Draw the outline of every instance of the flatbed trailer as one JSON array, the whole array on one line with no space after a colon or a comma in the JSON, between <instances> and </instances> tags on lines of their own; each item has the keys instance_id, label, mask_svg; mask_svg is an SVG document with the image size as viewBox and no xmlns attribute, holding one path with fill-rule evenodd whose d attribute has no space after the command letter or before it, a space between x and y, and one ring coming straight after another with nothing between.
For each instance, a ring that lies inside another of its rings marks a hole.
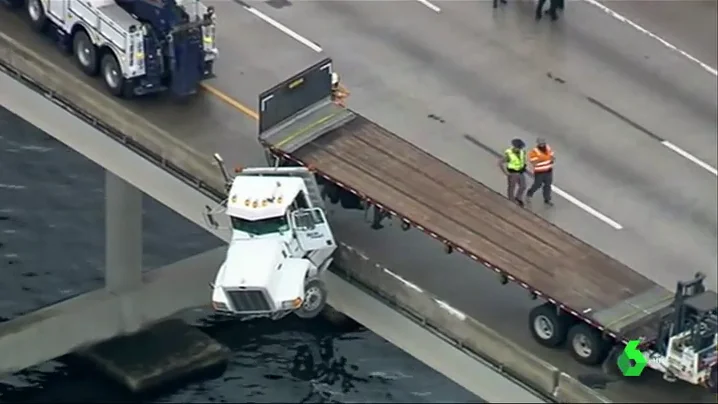
<instances>
[{"instance_id":1,"label":"flatbed trailer","mask_svg":"<svg viewBox=\"0 0 718 404\"><path fill-rule=\"evenodd\" d=\"M543 345L558 346L567 338L568 328L577 325L595 341L618 342L639 339L648 347L659 336L659 319L671 313L676 295L621 263L526 209L508 201L505 197L356 112L331 103L325 75L332 73L331 60L327 59L260 95L259 140L268 152L268 159L273 164L297 164L311 168L318 175L359 197L368 204L401 220L403 228L416 227L444 243L447 253L456 250L495 271L503 282L513 281L547 302L532 312L530 323L532 334ZM608 354L608 349L595 349L592 353L575 346L572 352L577 360L589 364L600 363ZM542 334L537 319L553 321L553 336Z\"/></svg>"}]
</instances>

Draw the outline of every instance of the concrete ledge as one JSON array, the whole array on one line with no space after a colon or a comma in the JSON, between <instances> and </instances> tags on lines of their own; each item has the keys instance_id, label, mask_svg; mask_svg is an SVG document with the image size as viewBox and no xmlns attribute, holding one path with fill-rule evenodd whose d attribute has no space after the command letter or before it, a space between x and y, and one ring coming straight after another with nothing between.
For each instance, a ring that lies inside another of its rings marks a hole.
<instances>
[{"instance_id":1,"label":"concrete ledge","mask_svg":"<svg viewBox=\"0 0 718 404\"><path fill-rule=\"evenodd\" d=\"M335 261L336 267L335 271L357 281L416 318L421 323L449 339L459 346L491 363L500 370L510 375L546 396L553 397L561 390L561 383L567 383L561 394L567 397L577 391L575 398L588 397L586 392L582 397L580 387L592 391L573 379L562 378L560 370L508 340L485 325L457 310L425 291L388 270L371 262L367 256L347 245L342 244L338 250Z\"/></svg>"},{"instance_id":2,"label":"concrete ledge","mask_svg":"<svg viewBox=\"0 0 718 404\"><path fill-rule=\"evenodd\" d=\"M82 112L87 120L91 120L93 125L99 126L111 133L121 142L134 145L146 156L151 153L161 165L178 168L192 175L212 189L223 189L224 185L214 169L214 162L211 156L202 155L139 115L127 109L116 99L91 87L91 86L15 40L0 32L0 67L5 67L9 74L34 85L36 89L45 92L45 95Z\"/></svg>"},{"instance_id":3,"label":"concrete ledge","mask_svg":"<svg viewBox=\"0 0 718 404\"><path fill-rule=\"evenodd\" d=\"M591 389L572 377L562 372L559 376L559 382L555 392L555 398L560 403L609 403L612 402L596 391Z\"/></svg>"},{"instance_id":4,"label":"concrete ledge","mask_svg":"<svg viewBox=\"0 0 718 404\"><path fill-rule=\"evenodd\" d=\"M209 285L224 257L226 248L217 248L145 274L144 283L136 289L117 294L110 293L104 290L93 291L0 324L0 351L2 355L0 362L0 374L12 373L111 338L136 332L142 328L191 307L207 306L209 289L197 285ZM68 323L78 325L68 328ZM53 335L49 341L47 335Z\"/></svg>"},{"instance_id":5,"label":"concrete ledge","mask_svg":"<svg viewBox=\"0 0 718 404\"><path fill-rule=\"evenodd\" d=\"M180 320L167 320L133 335L115 338L79 352L81 356L96 365L99 369L134 393L138 393L157 388L172 382L180 381L204 371L226 365L229 355L229 350L196 328L188 325Z\"/></svg>"}]
</instances>

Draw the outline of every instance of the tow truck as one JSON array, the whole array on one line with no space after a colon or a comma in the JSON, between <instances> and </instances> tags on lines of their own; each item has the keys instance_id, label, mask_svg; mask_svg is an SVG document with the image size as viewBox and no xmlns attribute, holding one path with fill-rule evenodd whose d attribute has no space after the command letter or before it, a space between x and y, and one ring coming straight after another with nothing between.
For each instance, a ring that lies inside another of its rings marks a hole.
<instances>
[{"instance_id":1,"label":"tow truck","mask_svg":"<svg viewBox=\"0 0 718 404\"><path fill-rule=\"evenodd\" d=\"M215 16L213 7L205 5L198 0L2 0L14 7L25 9L30 23L34 30L51 34L61 48L71 53L81 70L89 76L100 75L108 91L115 96L129 98L168 90L172 95L182 98L196 93L201 81L213 76L213 64L218 54L215 42Z\"/></svg>"},{"instance_id":2,"label":"tow truck","mask_svg":"<svg viewBox=\"0 0 718 404\"><path fill-rule=\"evenodd\" d=\"M332 61L328 58L260 94L258 102L259 117L258 140L265 149L270 176L264 180L270 183L291 170L303 169L316 177L320 195L329 203L373 213L373 227L380 228L383 220L397 220L403 230L418 228L441 242L446 253L460 252L495 272L501 285L512 281L526 289L532 298L544 300L529 313L528 326L533 338L542 345L555 348L566 347L577 362L588 365L599 365L610 357L614 361L627 342L637 339L650 367L662 373L667 381L681 380L715 390L717 384L718 294L704 287L704 276L699 274L694 279L679 283L675 292L671 292L628 267L531 212L507 201L503 196L340 103L332 102ZM217 288L232 287L221 282L218 275ZM242 271L226 264L224 271ZM316 209L322 209L321 201L316 201Z\"/></svg>"}]
</instances>

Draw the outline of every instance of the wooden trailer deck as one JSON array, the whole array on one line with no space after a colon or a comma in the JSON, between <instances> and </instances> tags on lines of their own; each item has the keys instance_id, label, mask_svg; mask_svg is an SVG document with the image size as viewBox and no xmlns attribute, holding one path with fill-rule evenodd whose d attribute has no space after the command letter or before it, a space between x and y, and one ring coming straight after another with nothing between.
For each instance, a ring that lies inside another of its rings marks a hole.
<instances>
[{"instance_id":1,"label":"wooden trailer deck","mask_svg":"<svg viewBox=\"0 0 718 404\"><path fill-rule=\"evenodd\" d=\"M417 223L580 313L596 312L613 307L630 298L655 288L655 283L527 210L519 207L484 185L358 114L352 121L322 136L292 153L294 157L352 188L373 198Z\"/></svg>"},{"instance_id":2,"label":"wooden trailer deck","mask_svg":"<svg viewBox=\"0 0 718 404\"><path fill-rule=\"evenodd\" d=\"M619 338L642 336L650 340L655 334L655 322L651 320L669 310L672 294L636 272L527 210L519 207L491 189L353 111L335 105L330 99L330 83L331 59L326 59L259 95L259 140L271 154L309 166L321 174L383 206L434 234L480 261L508 274L600 328Z\"/></svg>"}]
</instances>

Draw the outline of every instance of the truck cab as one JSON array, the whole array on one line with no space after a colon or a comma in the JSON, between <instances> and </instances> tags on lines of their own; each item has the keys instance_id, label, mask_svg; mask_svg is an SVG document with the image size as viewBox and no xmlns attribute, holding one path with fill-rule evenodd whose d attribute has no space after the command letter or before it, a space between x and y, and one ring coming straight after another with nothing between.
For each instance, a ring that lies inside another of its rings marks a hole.
<instances>
[{"instance_id":1,"label":"truck cab","mask_svg":"<svg viewBox=\"0 0 718 404\"><path fill-rule=\"evenodd\" d=\"M277 168L252 168L244 169L230 181L227 200L208 214L212 224L211 215L221 212L229 217L231 237L225 260L219 269L212 287L212 303L215 310L241 316L281 318L292 312L303 318L312 318L319 314L326 303L326 289L319 275L331 265L336 243L324 211L314 176L306 168L296 167Z\"/></svg>"}]
</instances>

